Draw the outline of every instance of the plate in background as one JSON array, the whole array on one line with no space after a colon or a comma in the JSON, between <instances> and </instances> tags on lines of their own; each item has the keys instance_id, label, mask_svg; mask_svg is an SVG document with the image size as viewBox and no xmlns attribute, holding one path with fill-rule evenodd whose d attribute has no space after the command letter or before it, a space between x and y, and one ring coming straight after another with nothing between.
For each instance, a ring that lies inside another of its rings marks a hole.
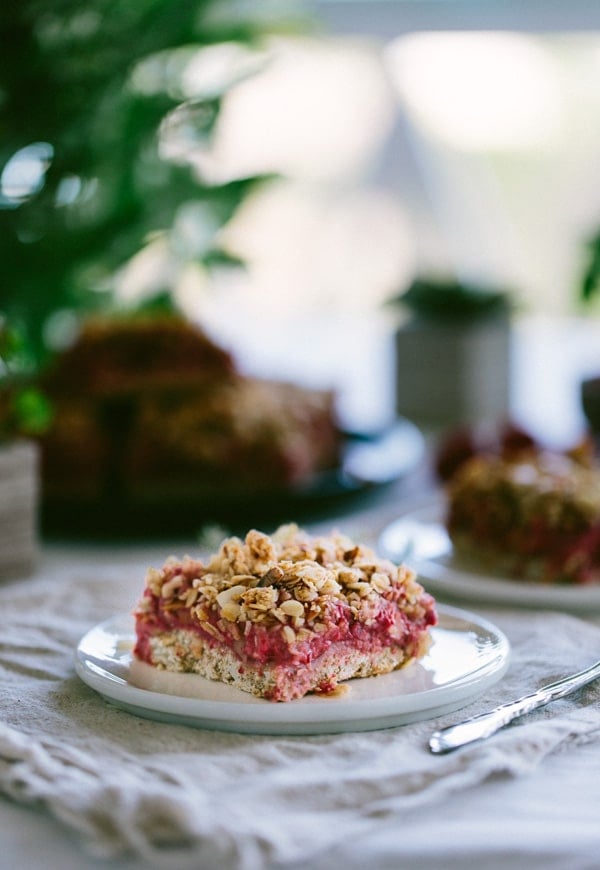
<instances>
[{"instance_id":1,"label":"plate in background","mask_svg":"<svg viewBox=\"0 0 600 870\"><path fill-rule=\"evenodd\" d=\"M45 536L63 538L117 539L186 538L199 533L203 526L218 523L235 533L247 531L248 525L275 526L292 518L300 523L317 520L338 512L353 498L360 498L405 476L417 468L425 454L425 440L419 429L411 421L401 418L386 430L372 434L350 433L346 436L340 465L317 475L304 485L284 488L233 490L221 487L203 487L201 482L190 480L184 487L156 488L153 494L142 498L123 491L122 485L103 495L93 495L89 499L48 497L42 498L41 527Z\"/></svg>"},{"instance_id":2,"label":"plate in background","mask_svg":"<svg viewBox=\"0 0 600 870\"><path fill-rule=\"evenodd\" d=\"M396 562L406 561L413 567L428 590L435 595L458 599L504 605L573 611L600 610L600 585L557 585L537 583L490 574L474 565L460 560L456 557L444 524L445 502L440 498L427 505L406 514L389 524L379 537L379 550L382 555Z\"/></svg>"}]
</instances>

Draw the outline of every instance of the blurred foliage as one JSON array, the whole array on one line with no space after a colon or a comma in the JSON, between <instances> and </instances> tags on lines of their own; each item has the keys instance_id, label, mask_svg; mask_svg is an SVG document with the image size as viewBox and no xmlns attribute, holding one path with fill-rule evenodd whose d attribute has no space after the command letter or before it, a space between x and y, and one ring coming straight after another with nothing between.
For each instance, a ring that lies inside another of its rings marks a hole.
<instances>
[{"instance_id":1,"label":"blurred foliage","mask_svg":"<svg viewBox=\"0 0 600 870\"><path fill-rule=\"evenodd\" d=\"M446 323L462 323L490 318L507 317L513 309L511 295L508 291L495 289L448 279L421 277L415 279L405 291L391 300L391 304L404 306L416 319Z\"/></svg>"},{"instance_id":2,"label":"blurred foliage","mask_svg":"<svg viewBox=\"0 0 600 870\"><path fill-rule=\"evenodd\" d=\"M38 362L44 355L44 328L55 311L96 309L110 299L111 277L154 234L170 231L183 204L201 203L209 225L219 228L229 219L258 178L236 178L220 185L201 181L185 160L164 159L158 132L166 124L174 125L197 145L210 139L225 91L234 81L190 96L176 82L195 51L224 43L260 48L266 34L305 26L281 0L272 15L273 3L237 3L232 0L51 0L2 0L0 87L0 312L24 329ZM194 255L208 266L230 262L228 253L211 244Z\"/></svg>"},{"instance_id":3,"label":"blurred foliage","mask_svg":"<svg viewBox=\"0 0 600 870\"><path fill-rule=\"evenodd\" d=\"M586 256L581 283L581 299L585 305L589 304L600 295L600 232L586 245Z\"/></svg>"},{"instance_id":4,"label":"blurred foliage","mask_svg":"<svg viewBox=\"0 0 600 870\"><path fill-rule=\"evenodd\" d=\"M35 367L23 335L0 319L0 444L16 437L36 436L44 431L51 421L52 413L49 401L33 383Z\"/></svg>"}]
</instances>

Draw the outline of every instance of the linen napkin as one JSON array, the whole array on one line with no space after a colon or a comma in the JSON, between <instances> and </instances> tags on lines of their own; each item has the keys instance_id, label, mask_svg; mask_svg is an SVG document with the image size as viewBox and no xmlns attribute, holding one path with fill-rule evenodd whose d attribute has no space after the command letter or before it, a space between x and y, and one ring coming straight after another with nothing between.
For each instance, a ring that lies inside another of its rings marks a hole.
<instances>
[{"instance_id":1,"label":"linen napkin","mask_svg":"<svg viewBox=\"0 0 600 870\"><path fill-rule=\"evenodd\" d=\"M141 589L147 564L159 564L169 552L125 552L111 556L96 549L63 550L46 550L36 576L0 585L1 638L0 643L0 792L23 804L40 805L79 836L84 849L97 857L142 857L148 866L243 868L281 867L313 859L345 839L373 831L414 807L434 805L497 774L519 777L536 769L550 753L600 739L600 684L592 684L577 694L535 712L488 740L443 757L430 755L426 741L433 730L533 690L540 685L593 663L600 655L600 625L561 613L476 609L503 629L512 643L512 663L504 679L462 710L436 719L379 731L303 737L241 735L159 723L118 710L81 682L74 673L74 650L80 637L93 625L120 612L131 610Z\"/></svg>"}]
</instances>

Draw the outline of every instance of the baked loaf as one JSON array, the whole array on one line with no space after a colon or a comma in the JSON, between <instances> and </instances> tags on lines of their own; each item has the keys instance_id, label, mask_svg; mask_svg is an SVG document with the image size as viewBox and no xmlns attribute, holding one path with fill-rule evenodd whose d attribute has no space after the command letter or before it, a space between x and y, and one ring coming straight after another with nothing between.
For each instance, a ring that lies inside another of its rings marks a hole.
<instances>
[{"instance_id":1,"label":"baked loaf","mask_svg":"<svg viewBox=\"0 0 600 870\"><path fill-rule=\"evenodd\" d=\"M549 583L586 584L600 582L600 469L585 465L570 456L542 451L529 451L510 458L492 455L481 455L468 460L453 476L448 487L447 527L457 555L468 558L501 574L521 579Z\"/></svg>"},{"instance_id":2,"label":"baked loaf","mask_svg":"<svg viewBox=\"0 0 600 870\"><path fill-rule=\"evenodd\" d=\"M336 419L333 393L246 377L238 371L231 355L212 341L201 329L178 316L135 316L89 320L74 344L59 357L46 377L45 387L55 406L55 420L41 442L44 496L88 499L152 498L158 502L167 497L198 493L282 488L301 485L323 470L335 467L340 460L341 436Z\"/></svg>"},{"instance_id":3,"label":"baked loaf","mask_svg":"<svg viewBox=\"0 0 600 870\"><path fill-rule=\"evenodd\" d=\"M309 692L332 693L341 681L387 673L424 654L430 643L429 628L437 622L433 598L425 592L410 569L378 558L372 550L340 534L313 538L293 524L280 527L272 537L252 529L243 540L235 537L224 540L219 551L206 562L190 558L168 560L162 569L149 569L145 589L136 611L136 659L166 671L195 673L275 702L300 698Z\"/></svg>"}]
</instances>

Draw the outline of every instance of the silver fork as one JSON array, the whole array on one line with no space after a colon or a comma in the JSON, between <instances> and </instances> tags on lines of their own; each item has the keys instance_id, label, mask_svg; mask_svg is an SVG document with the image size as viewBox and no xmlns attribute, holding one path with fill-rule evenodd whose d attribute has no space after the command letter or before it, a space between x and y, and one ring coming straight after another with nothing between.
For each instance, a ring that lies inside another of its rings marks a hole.
<instances>
[{"instance_id":1,"label":"silver fork","mask_svg":"<svg viewBox=\"0 0 600 870\"><path fill-rule=\"evenodd\" d=\"M435 754L443 754L478 740L487 739L516 718L521 716L573 692L600 677L600 660L586 669L544 686L532 693L482 714L470 718L462 722L434 732L429 741L429 749Z\"/></svg>"}]
</instances>

